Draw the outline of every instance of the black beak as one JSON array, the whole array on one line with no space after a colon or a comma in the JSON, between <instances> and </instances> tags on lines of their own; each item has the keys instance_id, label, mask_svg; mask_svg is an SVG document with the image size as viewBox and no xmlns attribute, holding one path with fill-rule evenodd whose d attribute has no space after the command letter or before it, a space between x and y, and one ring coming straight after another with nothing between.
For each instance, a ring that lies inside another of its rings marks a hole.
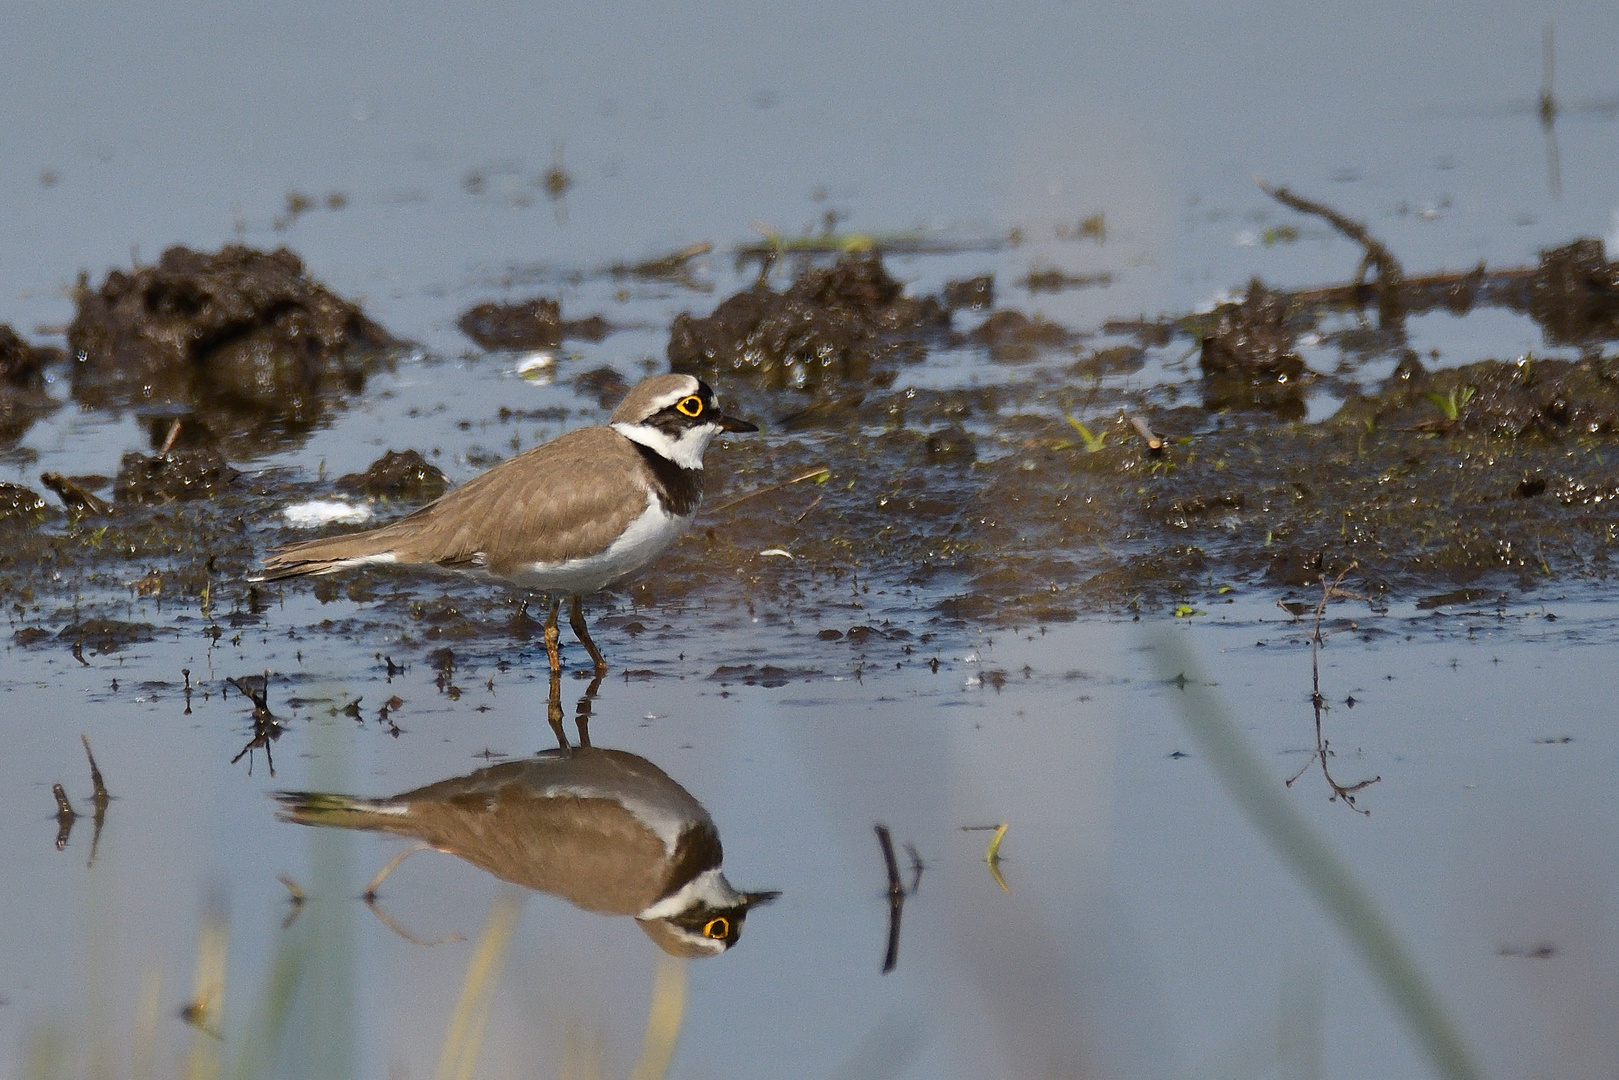
<instances>
[{"instance_id":1,"label":"black beak","mask_svg":"<svg viewBox=\"0 0 1619 1080\"><path fill-rule=\"evenodd\" d=\"M722 414L717 421L722 431L743 433L759 431L757 425L747 421Z\"/></svg>"},{"instance_id":2,"label":"black beak","mask_svg":"<svg viewBox=\"0 0 1619 1080\"><path fill-rule=\"evenodd\" d=\"M760 892L747 892L743 894L745 910L753 907L767 905L781 896L781 891L762 891Z\"/></svg>"}]
</instances>

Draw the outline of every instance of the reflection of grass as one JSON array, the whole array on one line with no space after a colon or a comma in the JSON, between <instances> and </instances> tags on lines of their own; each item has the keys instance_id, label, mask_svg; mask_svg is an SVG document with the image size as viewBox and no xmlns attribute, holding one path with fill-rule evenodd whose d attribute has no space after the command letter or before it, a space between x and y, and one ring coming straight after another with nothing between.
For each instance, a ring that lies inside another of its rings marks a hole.
<instances>
[{"instance_id":1,"label":"reflection of grass","mask_svg":"<svg viewBox=\"0 0 1619 1080\"><path fill-rule=\"evenodd\" d=\"M128 1073L120 1067L112 1020L92 1008L87 1026L59 1017L32 1026L26 1033L16 1073L20 1080L62 1080L83 1075L109 1078L126 1075L135 1080L180 1076L190 1080L252 1080L271 1075L352 1075L353 1049L361 1040L351 996L353 930L343 896L351 895L346 856L329 852L315 856L314 879L309 893L289 882L300 918L283 926L251 1004L225 1018L226 973L231 934L224 899L215 897L206 904L198 929L192 988L184 1009L175 1010L175 996L164 997L161 967L154 966L142 973L127 1052ZM463 986L442 1042L437 1078L463 1080L475 1075L501 973L528 892L503 888L497 893L485 925L469 956ZM633 1080L661 1080L668 1074L683 1023L687 988L686 962L660 954L654 971L650 1010ZM600 1037L582 1053L568 1053L563 1075L585 1080L601 1080ZM169 1058L167 1049L181 1019L192 1027L184 1057ZM108 958L91 958L87 996L110 978Z\"/></svg>"},{"instance_id":2,"label":"reflection of grass","mask_svg":"<svg viewBox=\"0 0 1619 1080\"><path fill-rule=\"evenodd\" d=\"M631 1074L631 1080L662 1080L667 1074L682 1026L687 984L686 961L660 953L656 960L651 1001L641 1054Z\"/></svg>"},{"instance_id":3,"label":"reflection of grass","mask_svg":"<svg viewBox=\"0 0 1619 1080\"><path fill-rule=\"evenodd\" d=\"M468 1080L472 1075L487 1027L493 991L527 894L504 888L496 897L485 925L474 947L460 995L446 1034L436 1075L437 1080Z\"/></svg>"},{"instance_id":4,"label":"reflection of grass","mask_svg":"<svg viewBox=\"0 0 1619 1080\"><path fill-rule=\"evenodd\" d=\"M1451 1080L1471 1080L1481 1075L1450 1019L1410 953L1391 928L1366 888L1282 795L1279 782L1267 774L1241 736L1236 721L1209 686L1185 646L1165 636L1155 650L1160 678L1180 684L1179 704L1183 721L1198 743L1223 786L1296 877L1313 893L1381 986L1395 1012L1401 1017L1431 1058L1439 1074Z\"/></svg>"}]
</instances>

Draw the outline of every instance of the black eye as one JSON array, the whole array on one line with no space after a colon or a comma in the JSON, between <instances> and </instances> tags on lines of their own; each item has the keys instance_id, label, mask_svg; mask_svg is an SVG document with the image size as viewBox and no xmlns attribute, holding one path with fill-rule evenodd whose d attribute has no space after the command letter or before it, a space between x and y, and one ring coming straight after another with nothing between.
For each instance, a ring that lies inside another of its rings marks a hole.
<instances>
[{"instance_id":1,"label":"black eye","mask_svg":"<svg viewBox=\"0 0 1619 1080\"><path fill-rule=\"evenodd\" d=\"M676 405L677 411L690 418L697 418L704 412L704 405L702 399L694 394L680 400Z\"/></svg>"},{"instance_id":2,"label":"black eye","mask_svg":"<svg viewBox=\"0 0 1619 1080\"><path fill-rule=\"evenodd\" d=\"M728 919L724 917L716 917L705 924L702 931L706 937L713 939L724 939L729 933L730 927Z\"/></svg>"}]
</instances>

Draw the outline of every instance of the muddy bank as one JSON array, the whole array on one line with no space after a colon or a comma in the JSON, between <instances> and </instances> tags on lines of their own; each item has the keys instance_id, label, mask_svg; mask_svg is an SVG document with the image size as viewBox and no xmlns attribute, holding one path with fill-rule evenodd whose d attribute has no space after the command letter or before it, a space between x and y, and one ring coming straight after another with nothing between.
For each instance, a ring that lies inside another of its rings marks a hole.
<instances>
[{"instance_id":1,"label":"muddy bank","mask_svg":"<svg viewBox=\"0 0 1619 1080\"><path fill-rule=\"evenodd\" d=\"M1346 586L1385 600L1534 590L1607 579L1619 480L1619 361L1588 342L1580 359L1495 359L1429 372L1395 334L1379 337L1381 354L1401 358L1392 375L1370 388L1306 369L1296 346L1301 334L1333 332L1320 308L1263 285L1210 315L1134 327L1097 338L1002 307L960 331L939 299L910 297L876 257L860 256L809 269L780 293L759 284L720 302L711 316L678 316L668 342L672 363L710 378L739 413L766 422L766 437L736 440L709 453L711 495L694 532L596 611L607 626L670 627L655 612L699 606L719 615L737 605L801 622L807 633L868 627L838 647L906 652L910 635L967 623L1022 624L1067 620L1086 610L1204 610L1236 590L1286 594L1356 564ZM267 593L244 582L266 549L309 534L283 525L280 510L296 500L357 495L373 499L382 520L441 493L445 477L410 447L394 447L365 472L329 481L231 468L211 446L205 419L188 412L155 455L130 454L116 478L58 478L54 503L18 487L0 521L11 542L0 556L0 586L24 605L14 630L44 643L100 604L110 618L132 593L171 605L176 627L231 636L262 622ZM418 646L497 649L536 632L507 589L378 572L298 583L323 601L361 601L316 632L381 637L406 652ZM981 349L986 360L1017 363L1015 380L990 387L923 389L899 378L938 345ZM599 421L629 384L615 368L578 373L571 382ZM1189 343L1200 359L1190 380L1143 383L1137 375L1156 354L1185 354ZM127 373L186 370L195 388L213 361L138 351ZM1329 420L1303 423L1305 395L1327 386L1345 399ZM1589 328L1606 294L1581 286L1564 297ZM958 313L993 295L992 281L954 290ZM504 408L499 423L527 415ZM66 596L82 598L69 619Z\"/></svg>"}]
</instances>

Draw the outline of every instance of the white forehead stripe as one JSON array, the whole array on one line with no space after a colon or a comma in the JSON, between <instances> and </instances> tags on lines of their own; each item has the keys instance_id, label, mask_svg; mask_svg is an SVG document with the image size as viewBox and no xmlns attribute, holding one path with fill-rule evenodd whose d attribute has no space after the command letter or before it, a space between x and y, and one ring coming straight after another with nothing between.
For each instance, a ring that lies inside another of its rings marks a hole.
<instances>
[{"instance_id":1,"label":"white forehead stripe","mask_svg":"<svg viewBox=\"0 0 1619 1080\"><path fill-rule=\"evenodd\" d=\"M698 393L699 385L697 380L689 376L690 381L688 386L682 389L678 389L652 399L647 405L647 415L651 415L677 403L687 397Z\"/></svg>"}]
</instances>

